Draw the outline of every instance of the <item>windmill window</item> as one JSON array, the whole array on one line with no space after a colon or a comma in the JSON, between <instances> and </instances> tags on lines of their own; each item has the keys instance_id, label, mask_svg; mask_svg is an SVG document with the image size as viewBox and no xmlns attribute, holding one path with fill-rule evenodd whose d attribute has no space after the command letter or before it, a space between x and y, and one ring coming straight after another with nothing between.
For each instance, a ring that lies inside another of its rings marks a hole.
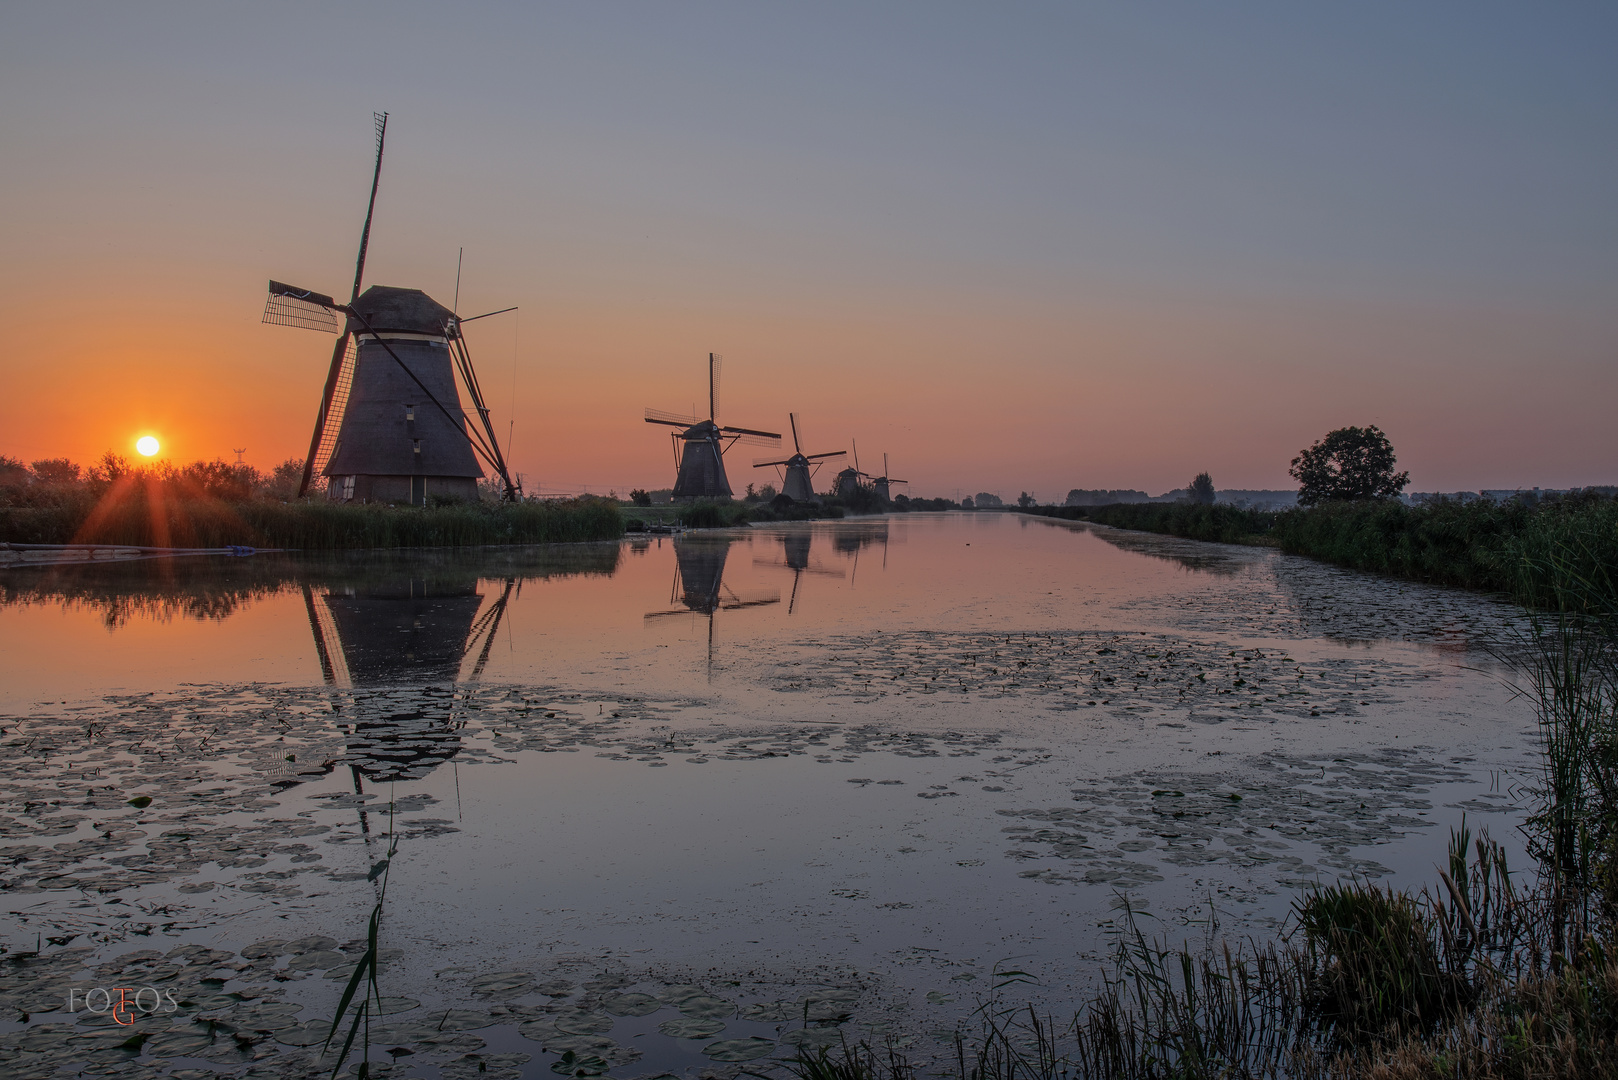
<instances>
[{"instance_id":1,"label":"windmill window","mask_svg":"<svg viewBox=\"0 0 1618 1080\"><path fill-rule=\"evenodd\" d=\"M404 406L405 410L405 420L414 422L415 418L415 408L413 404L407 404Z\"/></svg>"},{"instance_id":2,"label":"windmill window","mask_svg":"<svg viewBox=\"0 0 1618 1080\"><path fill-rule=\"evenodd\" d=\"M416 455L421 455L421 440L417 440L413 440L413 450Z\"/></svg>"},{"instance_id":3,"label":"windmill window","mask_svg":"<svg viewBox=\"0 0 1618 1080\"><path fill-rule=\"evenodd\" d=\"M350 501L354 496L356 480L355 476L350 475L344 478L342 485L343 498Z\"/></svg>"}]
</instances>

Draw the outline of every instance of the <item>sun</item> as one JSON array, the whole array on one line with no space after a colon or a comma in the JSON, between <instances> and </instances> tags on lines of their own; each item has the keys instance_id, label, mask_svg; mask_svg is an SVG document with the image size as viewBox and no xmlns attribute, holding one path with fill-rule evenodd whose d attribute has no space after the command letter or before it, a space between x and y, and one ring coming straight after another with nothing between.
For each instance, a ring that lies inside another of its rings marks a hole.
<instances>
[{"instance_id":1,"label":"sun","mask_svg":"<svg viewBox=\"0 0 1618 1080\"><path fill-rule=\"evenodd\" d=\"M157 454L160 448L159 442L155 437L148 435L138 439L135 444L135 448L142 456L151 457Z\"/></svg>"}]
</instances>

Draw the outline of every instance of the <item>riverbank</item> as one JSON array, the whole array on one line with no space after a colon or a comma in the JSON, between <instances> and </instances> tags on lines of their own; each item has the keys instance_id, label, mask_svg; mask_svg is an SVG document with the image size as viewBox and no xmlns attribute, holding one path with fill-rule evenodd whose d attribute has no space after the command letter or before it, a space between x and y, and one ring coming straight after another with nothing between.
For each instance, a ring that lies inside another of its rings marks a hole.
<instances>
[{"instance_id":1,"label":"riverbank","mask_svg":"<svg viewBox=\"0 0 1618 1080\"><path fill-rule=\"evenodd\" d=\"M1302 555L1353 569L1422 582L1504 594L1540 607L1553 604L1555 586L1531 570L1553 556L1569 564L1571 573L1588 580L1605 579L1618 564L1618 500L1601 495L1578 495L1501 503L1442 500L1414 507L1396 501L1336 502L1279 511L1249 510L1226 505L1168 504L1123 504L1093 507L1029 507L1018 512L1211 542L1274 546L1289 554Z\"/></svg>"},{"instance_id":2,"label":"riverbank","mask_svg":"<svg viewBox=\"0 0 1618 1080\"><path fill-rule=\"evenodd\" d=\"M464 546L576 542L616 539L624 534L624 517L615 501L588 497L566 501L483 504L456 503L425 507L400 507L371 504L341 504L311 500L292 502L261 500L229 501L205 497L148 497L140 490L67 500L49 506L0 508L0 541L15 543L93 543L137 546L214 548L232 545L310 550Z\"/></svg>"}]
</instances>

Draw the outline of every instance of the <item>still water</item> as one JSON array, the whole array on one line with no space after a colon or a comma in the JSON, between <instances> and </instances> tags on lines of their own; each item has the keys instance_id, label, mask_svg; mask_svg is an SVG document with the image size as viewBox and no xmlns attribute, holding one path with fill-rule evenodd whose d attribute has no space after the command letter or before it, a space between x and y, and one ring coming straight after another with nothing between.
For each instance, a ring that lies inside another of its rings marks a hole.
<instances>
[{"instance_id":1,"label":"still water","mask_svg":"<svg viewBox=\"0 0 1618 1080\"><path fill-rule=\"evenodd\" d=\"M0 1072L48 1076L63 1066L138 1075L305 1075L357 956L379 885L368 877L395 841L382 934L384 1015L372 1029L372 1051L402 1076L541 1076L568 1049L621 1076L736 1072L849 1037L901 1039L922 1059L991 993L997 968L1029 973L1010 993L1060 1011L1094 985L1127 900L1144 930L1174 936L1271 932L1308 884L1353 875L1421 885L1462 817L1511 845L1522 783L1533 775L1532 714L1486 651L1514 631L1512 610L1483 597L1370 578L1275 554L995 513L865 519L543 548L189 561L4 571L0 579L0 945L40 957L0 974ZM147 985L172 990L177 1006L122 1026L81 1006L90 989Z\"/></svg>"}]
</instances>

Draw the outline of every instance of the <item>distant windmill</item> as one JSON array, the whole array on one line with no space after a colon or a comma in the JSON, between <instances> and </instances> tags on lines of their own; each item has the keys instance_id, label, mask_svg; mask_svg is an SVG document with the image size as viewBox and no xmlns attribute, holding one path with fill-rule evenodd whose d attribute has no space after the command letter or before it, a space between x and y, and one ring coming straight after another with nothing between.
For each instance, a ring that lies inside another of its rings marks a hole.
<instances>
[{"instance_id":1,"label":"distant windmill","mask_svg":"<svg viewBox=\"0 0 1618 1080\"><path fill-rule=\"evenodd\" d=\"M890 484L908 484L906 480L891 478L888 474L888 467L887 454L884 452L884 474L879 477L872 478L872 485L877 496L885 504L891 501L890 496Z\"/></svg>"},{"instance_id":2,"label":"distant windmill","mask_svg":"<svg viewBox=\"0 0 1618 1080\"><path fill-rule=\"evenodd\" d=\"M819 502L812 488L812 478L822 459L847 455L841 450L807 455L802 453L796 415L788 413L794 441L795 454L785 459L762 459L755 461L754 467L785 466L782 493L796 502Z\"/></svg>"},{"instance_id":3,"label":"distant windmill","mask_svg":"<svg viewBox=\"0 0 1618 1080\"><path fill-rule=\"evenodd\" d=\"M382 162L387 113L375 114L376 162L350 299L345 305L326 295L271 280L263 322L337 333L337 313L347 317L335 346L299 488L300 497L309 491L317 475L327 478L327 497L339 500L405 502L423 506L430 494L475 500L477 482L484 474L475 457L480 455L503 482L505 499L516 500L521 493L508 472L460 327L467 321L418 290L376 285L360 293ZM457 370L475 407L482 431L467 423L456 387Z\"/></svg>"},{"instance_id":4,"label":"distant windmill","mask_svg":"<svg viewBox=\"0 0 1618 1080\"><path fill-rule=\"evenodd\" d=\"M858 468L857 441L851 441L853 447L854 464L841 470L836 476L833 491L834 496L847 499L855 495L862 486L862 482L867 476Z\"/></svg>"},{"instance_id":5,"label":"distant windmill","mask_svg":"<svg viewBox=\"0 0 1618 1080\"><path fill-rule=\"evenodd\" d=\"M779 446L780 434L716 424L719 356L709 353L709 415L708 420L650 408L645 409L645 422L686 429L677 434L672 433L677 465L677 476L672 498L730 498L733 494L724 467L723 455L738 438L761 445Z\"/></svg>"}]
</instances>

